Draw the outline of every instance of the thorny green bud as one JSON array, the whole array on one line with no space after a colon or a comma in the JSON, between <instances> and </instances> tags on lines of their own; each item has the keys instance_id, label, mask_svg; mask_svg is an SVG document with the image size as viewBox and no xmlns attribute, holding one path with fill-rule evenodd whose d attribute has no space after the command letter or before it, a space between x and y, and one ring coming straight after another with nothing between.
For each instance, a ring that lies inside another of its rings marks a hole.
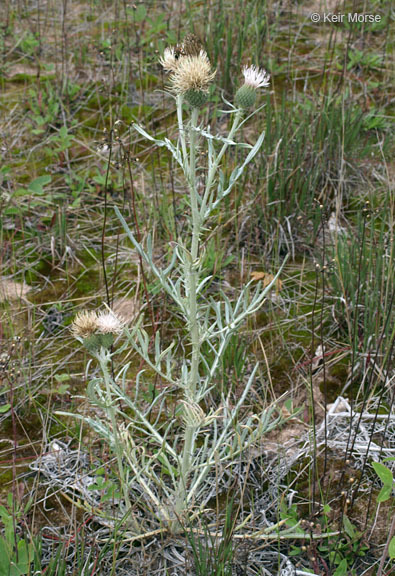
<instances>
[{"instance_id":1,"label":"thorny green bud","mask_svg":"<svg viewBox=\"0 0 395 576\"><path fill-rule=\"evenodd\" d=\"M190 89L185 94L185 100L194 108L200 108L204 106L206 104L208 97L207 93L204 92L200 90L196 90Z\"/></svg>"},{"instance_id":2,"label":"thorny green bud","mask_svg":"<svg viewBox=\"0 0 395 576\"><path fill-rule=\"evenodd\" d=\"M83 340L83 344L87 350L91 353L98 352L101 348L110 349L114 342L114 338L113 334L109 333L107 334L95 334Z\"/></svg>"},{"instance_id":3,"label":"thorny green bud","mask_svg":"<svg viewBox=\"0 0 395 576\"><path fill-rule=\"evenodd\" d=\"M256 98L256 90L250 86L245 84L239 88L236 93L235 98L235 103L237 107L246 110L250 108L255 104Z\"/></svg>"},{"instance_id":4,"label":"thorny green bud","mask_svg":"<svg viewBox=\"0 0 395 576\"><path fill-rule=\"evenodd\" d=\"M260 88L264 88L269 86L270 76L266 71L255 66L246 67L246 65L243 69L243 74L245 81L244 85L237 90L235 97L236 106L242 109L246 110L254 105L256 100L256 91Z\"/></svg>"}]
</instances>

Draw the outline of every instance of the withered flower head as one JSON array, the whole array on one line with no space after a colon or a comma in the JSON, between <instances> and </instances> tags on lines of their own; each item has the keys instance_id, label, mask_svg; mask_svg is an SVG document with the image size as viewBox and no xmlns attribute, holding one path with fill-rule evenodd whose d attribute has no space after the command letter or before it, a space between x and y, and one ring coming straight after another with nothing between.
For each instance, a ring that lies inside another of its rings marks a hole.
<instances>
[{"instance_id":1,"label":"withered flower head","mask_svg":"<svg viewBox=\"0 0 395 576\"><path fill-rule=\"evenodd\" d=\"M98 330L98 317L96 311L82 311L77 314L72 324L71 329L72 334L76 337L81 337L79 338L85 339L95 334Z\"/></svg>"},{"instance_id":2,"label":"withered flower head","mask_svg":"<svg viewBox=\"0 0 395 576\"><path fill-rule=\"evenodd\" d=\"M174 47L168 47L164 50L164 54L159 59L160 63L167 72L174 72L182 59L183 58L189 56L199 56L201 51L203 51L202 41L193 34L187 34L182 43L178 44Z\"/></svg>"},{"instance_id":3,"label":"withered flower head","mask_svg":"<svg viewBox=\"0 0 395 576\"><path fill-rule=\"evenodd\" d=\"M176 67L170 78L171 85L175 93L180 94L186 94L189 90L207 93L209 85L214 78L216 73L211 71L211 65L206 52L201 50L198 56L185 56L179 59Z\"/></svg>"},{"instance_id":4,"label":"withered flower head","mask_svg":"<svg viewBox=\"0 0 395 576\"><path fill-rule=\"evenodd\" d=\"M189 32L185 37L181 45L177 45L176 51L179 56L198 56L203 48L202 42L200 40L195 34Z\"/></svg>"},{"instance_id":5,"label":"withered flower head","mask_svg":"<svg viewBox=\"0 0 395 576\"><path fill-rule=\"evenodd\" d=\"M175 49L173 48L166 48L163 55L160 59L160 63L167 72L172 72L176 69L178 64L178 60Z\"/></svg>"},{"instance_id":6,"label":"withered flower head","mask_svg":"<svg viewBox=\"0 0 395 576\"><path fill-rule=\"evenodd\" d=\"M182 43L173 48L166 48L160 62L164 69L170 73L170 85L174 93L179 96L183 96L190 105L195 108L199 108L205 104L207 100L208 90L210 82L214 79L216 72L211 70L211 65L207 54L202 48L202 44L199 39L193 34L188 34Z\"/></svg>"},{"instance_id":7,"label":"withered flower head","mask_svg":"<svg viewBox=\"0 0 395 576\"><path fill-rule=\"evenodd\" d=\"M101 334L118 334L122 331L123 325L121 321L113 312L109 311L110 312L103 312L98 315L97 322L98 332Z\"/></svg>"},{"instance_id":8,"label":"withered flower head","mask_svg":"<svg viewBox=\"0 0 395 576\"><path fill-rule=\"evenodd\" d=\"M114 337L121 332L124 325L122 321L111 311L98 313L95 311L84 311L77 314L71 327L72 334L78 339L82 339L84 345L91 354L96 354L102 349L110 349L114 342Z\"/></svg>"}]
</instances>

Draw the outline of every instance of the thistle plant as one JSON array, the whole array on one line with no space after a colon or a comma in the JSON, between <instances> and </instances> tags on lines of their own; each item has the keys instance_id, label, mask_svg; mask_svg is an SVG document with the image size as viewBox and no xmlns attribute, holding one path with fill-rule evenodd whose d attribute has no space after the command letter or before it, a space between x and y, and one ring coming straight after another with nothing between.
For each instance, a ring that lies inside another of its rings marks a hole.
<instances>
[{"instance_id":1,"label":"thistle plant","mask_svg":"<svg viewBox=\"0 0 395 576\"><path fill-rule=\"evenodd\" d=\"M133 128L147 140L167 149L178 165L185 181L189 206L189 227L185 235L172 244L172 255L166 268L160 269L153 258L152 236L148 233L145 245L138 241L118 208L114 209L130 241L163 290L172 301L185 325L185 356L180 358L176 356L174 342L164 347L157 331L153 345L140 320L130 329L113 319L114 328L105 332L100 316L86 314L76 318L72 330L98 361L103 378L93 380L88 387L88 394L92 402L101 407L107 416L106 420L82 417L108 442L116 455L123 496L120 508L122 513L138 514L132 507L137 501L143 502L157 520L173 530L178 530L188 512L189 520L197 516L204 507L210 495L207 485L214 470L221 469L261 440L265 433L276 425L272 408L243 418L241 410L256 378L258 364L254 367L236 404L232 406L228 396L223 395L217 406L211 406L208 395L216 385L216 377L229 341L247 318L257 312L280 274L281 268L268 285L247 283L233 302L221 289L216 298L204 292L210 277L204 274L204 239L213 216L259 151L264 139L264 133L259 135L254 145L237 142L236 135L245 121L246 110L254 105L258 88L268 86L269 77L267 73L254 67L243 69L245 82L236 93L235 106L230 106L231 125L227 137L212 134L210 127L202 124L199 115L208 98L209 90L215 76L206 53L203 49L189 51L185 45L182 50L166 49L160 63L169 74L169 86L176 103L178 134L177 141L155 138L139 125L134 123ZM126 376L129 365L123 366L119 373L112 376L108 366L114 355L130 347L135 350L166 385L146 410L142 410L140 389L145 377L143 369L137 374L133 398L126 391ZM227 177L221 167L228 151L234 149L245 149L244 160ZM163 424L164 402L169 392L178 391L179 403L175 418ZM207 148L207 169L198 165L199 152L203 147ZM122 333L127 338L114 353L112 346L115 335ZM203 352L203 347L210 350L210 361ZM145 441L150 443L150 452L142 447ZM147 414L157 414L153 423Z\"/></svg>"},{"instance_id":2,"label":"thistle plant","mask_svg":"<svg viewBox=\"0 0 395 576\"><path fill-rule=\"evenodd\" d=\"M107 414L110 427L111 439L110 444L116 454L120 479L127 511L129 511L131 507L128 484L128 480L123 463L122 456L123 448L120 440L117 419L113 399L112 385L109 369L111 357L110 349L114 342L114 337L122 331L123 326L121 321L116 315L111 312L97 314L95 311L84 311L75 317L71 330L73 334L87 349L96 359L100 366L103 377L104 390L100 404Z\"/></svg>"}]
</instances>

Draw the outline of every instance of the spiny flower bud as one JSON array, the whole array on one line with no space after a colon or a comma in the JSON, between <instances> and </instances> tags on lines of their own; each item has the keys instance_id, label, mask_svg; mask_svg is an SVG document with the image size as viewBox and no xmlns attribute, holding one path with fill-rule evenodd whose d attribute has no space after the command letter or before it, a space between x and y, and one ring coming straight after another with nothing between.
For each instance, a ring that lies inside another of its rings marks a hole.
<instances>
[{"instance_id":1,"label":"spiny flower bud","mask_svg":"<svg viewBox=\"0 0 395 576\"><path fill-rule=\"evenodd\" d=\"M245 66L243 69L243 74L245 81L243 85L237 90L235 97L235 102L236 106L243 109L247 109L253 106L256 100L256 92L258 88L266 87L269 85L270 75L264 70L254 66L249 67Z\"/></svg>"},{"instance_id":2,"label":"spiny flower bud","mask_svg":"<svg viewBox=\"0 0 395 576\"><path fill-rule=\"evenodd\" d=\"M200 108L204 106L206 104L208 96L206 92L204 92L201 90L191 90L193 89L189 90L185 93L185 98L188 103L194 108Z\"/></svg>"},{"instance_id":3,"label":"spiny flower bud","mask_svg":"<svg viewBox=\"0 0 395 576\"><path fill-rule=\"evenodd\" d=\"M255 104L256 98L256 91L251 87L245 84L239 88L236 93L235 98L235 103L237 107L246 110L250 108Z\"/></svg>"},{"instance_id":4,"label":"spiny flower bud","mask_svg":"<svg viewBox=\"0 0 395 576\"><path fill-rule=\"evenodd\" d=\"M108 349L112 346L114 342L114 338L113 334L95 334L83 340L83 344L88 351L92 353L96 352L102 348Z\"/></svg>"},{"instance_id":5,"label":"spiny flower bud","mask_svg":"<svg viewBox=\"0 0 395 576\"><path fill-rule=\"evenodd\" d=\"M97 323L98 319L96 311L82 311L77 314L75 318L71 327L71 331L74 337L79 337L83 339L88 338L97 332Z\"/></svg>"}]
</instances>

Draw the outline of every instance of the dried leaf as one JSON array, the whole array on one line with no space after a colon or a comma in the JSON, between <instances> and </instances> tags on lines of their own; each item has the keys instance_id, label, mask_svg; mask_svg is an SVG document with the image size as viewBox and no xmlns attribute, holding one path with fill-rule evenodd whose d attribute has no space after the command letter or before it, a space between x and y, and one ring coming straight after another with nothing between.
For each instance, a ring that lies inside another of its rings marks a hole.
<instances>
[{"instance_id":1,"label":"dried leaf","mask_svg":"<svg viewBox=\"0 0 395 576\"><path fill-rule=\"evenodd\" d=\"M0 302L21 299L25 299L26 294L30 291L30 286L24 283L20 283L0 277Z\"/></svg>"},{"instance_id":2,"label":"dried leaf","mask_svg":"<svg viewBox=\"0 0 395 576\"><path fill-rule=\"evenodd\" d=\"M255 281L263 281L264 288L266 287L273 281L274 277L273 275L262 271L251 272L251 279ZM282 290L282 281L278 278L276 281L276 288L277 292Z\"/></svg>"},{"instance_id":3,"label":"dried leaf","mask_svg":"<svg viewBox=\"0 0 395 576\"><path fill-rule=\"evenodd\" d=\"M123 297L124 298L119 298L114 301L112 307L113 312L125 322L129 324L136 320L140 312L139 307L135 300L129 298Z\"/></svg>"}]
</instances>

